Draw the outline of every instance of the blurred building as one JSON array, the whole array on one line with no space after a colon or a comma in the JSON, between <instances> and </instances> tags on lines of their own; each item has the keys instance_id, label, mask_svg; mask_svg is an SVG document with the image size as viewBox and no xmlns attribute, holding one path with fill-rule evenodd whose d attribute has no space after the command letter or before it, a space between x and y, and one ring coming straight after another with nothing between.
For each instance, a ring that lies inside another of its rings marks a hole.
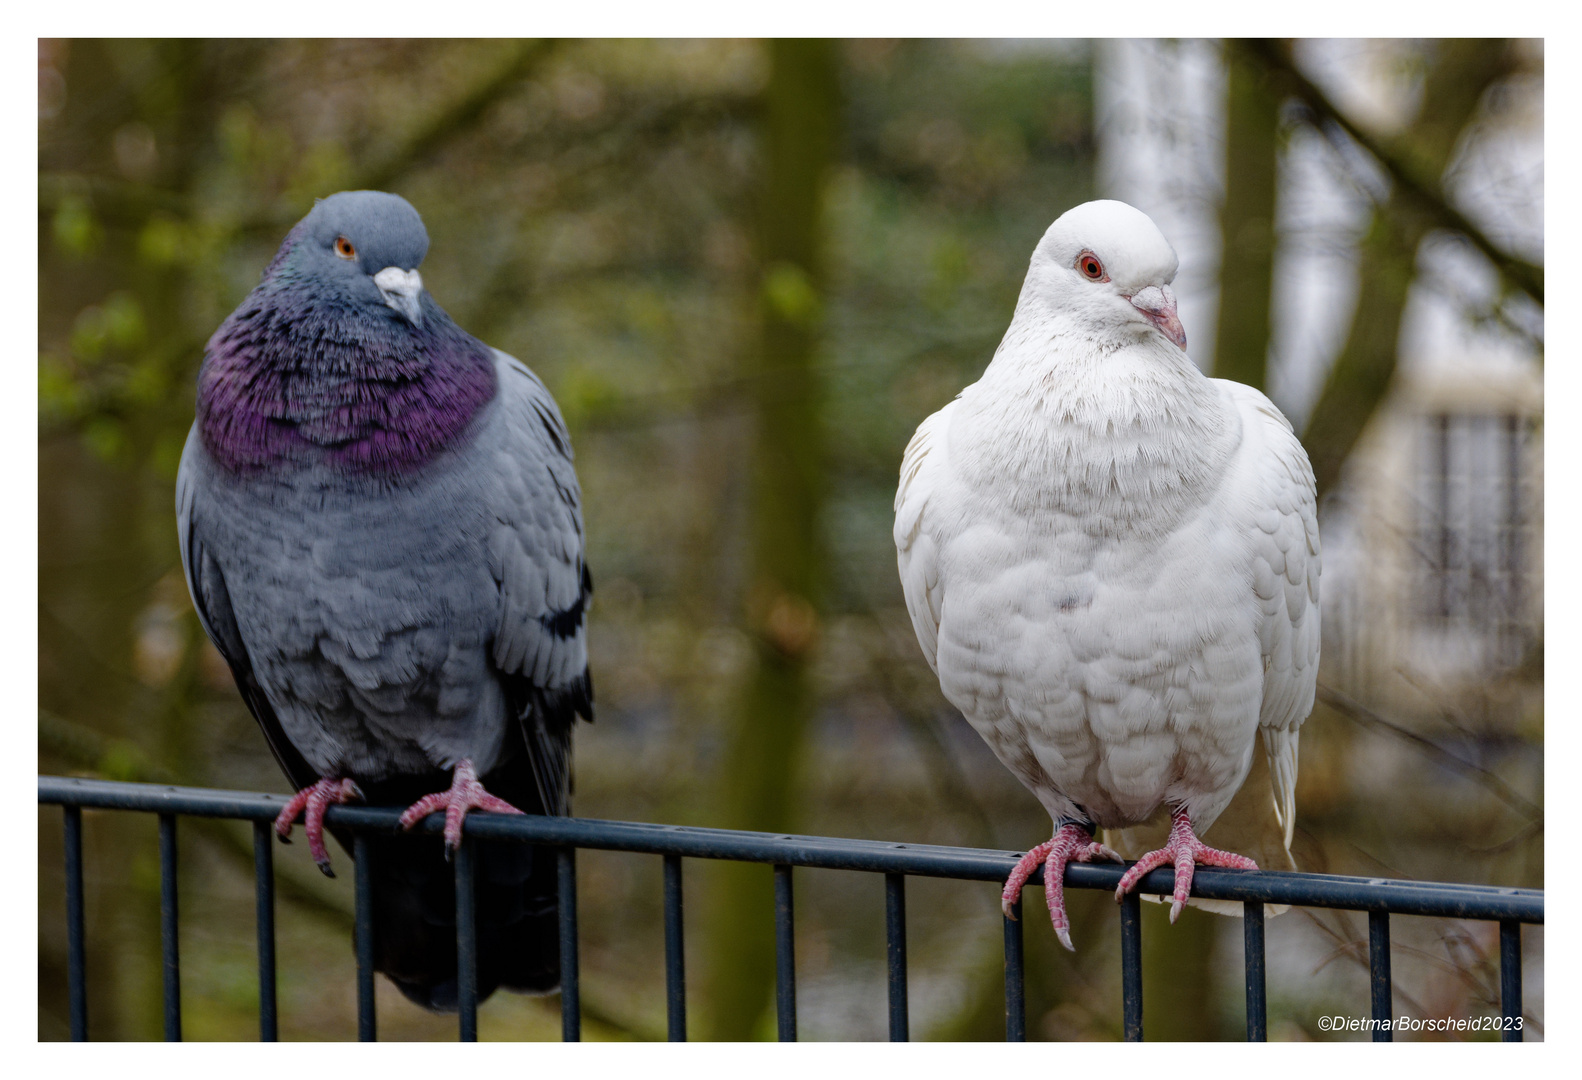
<instances>
[{"instance_id":1,"label":"blurred building","mask_svg":"<svg viewBox=\"0 0 1582 1080\"><path fill-rule=\"evenodd\" d=\"M1424 685L1457 696L1521 667L1542 639L1542 381L1533 370L1489 363L1487 354L1471 353L1459 365L1445 364L1403 376L1385 409L1375 417L1353 457L1346 510L1346 543L1326 580L1326 645L1333 674L1357 693L1409 709Z\"/></svg>"}]
</instances>

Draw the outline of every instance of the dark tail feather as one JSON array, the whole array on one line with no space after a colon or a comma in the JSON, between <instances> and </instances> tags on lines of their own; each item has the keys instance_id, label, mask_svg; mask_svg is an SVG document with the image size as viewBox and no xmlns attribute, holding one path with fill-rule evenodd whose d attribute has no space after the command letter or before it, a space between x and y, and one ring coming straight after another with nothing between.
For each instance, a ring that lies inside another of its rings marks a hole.
<instances>
[{"instance_id":1,"label":"dark tail feather","mask_svg":"<svg viewBox=\"0 0 1582 1080\"><path fill-rule=\"evenodd\" d=\"M455 913L454 864L446 860L440 835L371 835L366 838L373 868L372 887L376 970L386 974L409 1000L433 1011L451 1012L457 1009L458 977ZM558 866L553 850L522 844L474 841L476 922L478 941L478 996L480 1003L499 987L522 992L547 993L559 986L558 909ZM486 789L528 813L542 812L533 769L522 753L482 778ZM408 777L363 787L369 804L406 805L449 784L449 777L439 772L423 778Z\"/></svg>"},{"instance_id":2,"label":"dark tail feather","mask_svg":"<svg viewBox=\"0 0 1582 1080\"><path fill-rule=\"evenodd\" d=\"M376 969L387 975L408 999L428 1009L448 1012L457 1009L458 989L453 865L445 860L440 836L416 838L380 837L370 847L374 863L373 887ZM478 995L481 1002L499 987L528 992L549 992L559 986L557 867L552 851L527 845L477 842L475 888L478 947Z\"/></svg>"}]
</instances>

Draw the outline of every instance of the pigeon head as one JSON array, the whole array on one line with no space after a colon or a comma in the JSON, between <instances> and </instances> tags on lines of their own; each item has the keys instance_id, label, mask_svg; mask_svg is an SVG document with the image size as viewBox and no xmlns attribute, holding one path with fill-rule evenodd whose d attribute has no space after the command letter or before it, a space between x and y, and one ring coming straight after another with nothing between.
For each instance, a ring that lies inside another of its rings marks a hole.
<instances>
[{"instance_id":1,"label":"pigeon head","mask_svg":"<svg viewBox=\"0 0 1582 1080\"><path fill-rule=\"evenodd\" d=\"M1076 322L1082 331L1096 341L1115 347L1160 334L1184 351L1187 339L1177 314L1176 299L1170 287L1179 265L1176 253L1152 220L1145 214L1126 203L1100 199L1069 209L1050 226L1033 253L1028 279L1032 299Z\"/></svg>"},{"instance_id":2,"label":"pigeon head","mask_svg":"<svg viewBox=\"0 0 1582 1080\"><path fill-rule=\"evenodd\" d=\"M211 337L199 378L197 408L200 434L212 457L232 472L250 474L301 466L320 466L336 474L392 476L414 472L468 436L473 417L496 393L495 363L490 349L458 327L424 289L418 268L428 249L428 236L418 212L398 195L358 190L325 197L288 234L259 284Z\"/></svg>"},{"instance_id":3,"label":"pigeon head","mask_svg":"<svg viewBox=\"0 0 1582 1080\"><path fill-rule=\"evenodd\" d=\"M419 213L401 196L377 191L342 192L317 202L312 211L294 229L264 277L284 287L310 283L328 298L373 309L388 308L419 328L423 323L423 282L417 269L428 249L428 236Z\"/></svg>"}]
</instances>

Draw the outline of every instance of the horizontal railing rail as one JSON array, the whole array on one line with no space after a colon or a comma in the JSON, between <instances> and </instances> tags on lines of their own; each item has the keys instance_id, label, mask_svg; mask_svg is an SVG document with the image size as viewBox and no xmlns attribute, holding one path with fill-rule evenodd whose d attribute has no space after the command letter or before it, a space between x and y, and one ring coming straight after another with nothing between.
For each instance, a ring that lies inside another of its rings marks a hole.
<instances>
[{"instance_id":1,"label":"horizontal railing rail","mask_svg":"<svg viewBox=\"0 0 1582 1080\"><path fill-rule=\"evenodd\" d=\"M905 881L908 876L1003 882L1022 853L966 848L574 818L480 814L466 816L463 836L552 846L559 858L563 1037L575 1040L581 1033L574 853L579 847L663 856L668 1034L674 1040L686 1038L681 859L700 858L763 863L774 866L778 1020L781 1039L796 1039L792 868L801 867L885 874L890 1036L894 1041L907 1039ZM1193 875L1193 896L1243 903L1248 1038L1266 1038L1263 908L1271 903L1369 912L1369 964L1373 1019L1387 1022L1393 1017L1388 923L1392 914L1497 921L1500 925L1502 1037L1521 1040L1520 925L1544 922L1543 890L1284 872L1246 871L1201 867ZM180 815L253 821L262 1038L276 1038L273 870L270 825L288 798L269 794L40 776L38 802L64 807L69 990L72 1038L87 1038L81 847L81 808L154 813L159 818L166 1038L180 1039L180 1011L175 824ZM399 807L331 806L325 820L354 832L355 949L358 966L359 1038L375 1038L371 882L363 836L399 832ZM455 863L458 904L459 1026L462 1039L476 1039L476 953L471 847L464 843ZM1142 1035L1140 904L1135 891L1121 905L1122 1009L1124 1037L1137 1041ZM1025 1039L1021 921L1004 920L1007 1039ZM1065 871L1066 888L1114 890L1126 868L1115 864L1073 863ZM1174 869L1161 867L1144 877L1138 891L1168 897L1174 886ZM416 825L415 832L439 833L445 819L438 812ZM1387 1042L1393 1032L1376 1023L1373 1038ZM1029 880L1042 885L1041 868Z\"/></svg>"}]
</instances>

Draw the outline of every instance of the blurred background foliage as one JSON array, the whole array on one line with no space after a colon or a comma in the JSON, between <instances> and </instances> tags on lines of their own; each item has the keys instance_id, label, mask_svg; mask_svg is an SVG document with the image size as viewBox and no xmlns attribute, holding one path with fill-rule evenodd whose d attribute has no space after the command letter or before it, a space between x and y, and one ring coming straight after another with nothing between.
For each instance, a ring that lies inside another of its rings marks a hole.
<instances>
[{"instance_id":1,"label":"blurred background foliage","mask_svg":"<svg viewBox=\"0 0 1582 1080\"><path fill-rule=\"evenodd\" d=\"M577 733L575 809L580 815L1022 849L1048 836L1049 821L941 697L914 641L895 575L890 506L902 449L917 423L979 375L1005 329L1033 245L1054 216L1096 195L1093 50L1081 43L640 41L42 41L39 46L39 770L280 792L285 784L190 607L178 563L171 494L205 339L252 286L288 228L322 195L363 186L399 191L422 212L432 240L424 282L463 327L530 364L556 395L574 437L597 593L589 634L600 718ZM1368 785L1348 778L1359 729L1321 708L1305 733L1300 819L1306 868L1542 885L1541 721L1507 785L1520 811L1466 769L1430 776L1390 833L1370 810ZM91 1031L95 1039L159 1037L157 864L153 820L86 813ZM245 1039L256 1033L249 834L226 823L182 821L182 978L189 1038ZM664 1033L658 859L593 852L579 856L588 1037L655 1038ZM769 869L687 864L692 1035L765 1038L772 1034ZM913 1037L989 1040L1003 1035L997 891L988 885L912 880L910 909ZM866 875L798 874L798 992L804 1039L883 1036L883 882ZM320 879L299 847L279 849L281 1030L288 1039L342 1039L354 1032L349 878ZM1084 892L1071 898L1078 953L1060 951L1040 919L1028 924L1029 1028L1033 1038L1118 1038L1118 964L1112 901ZM1235 1038L1240 1028L1239 926L1190 911L1172 932L1150 922L1149 1032ZM1271 1022L1276 1037L1317 1037L1316 1016L1366 1001L1364 923L1332 913L1271 922ZM1399 991L1451 1011L1482 1009L1493 993L1492 940L1478 927L1445 924L1401 946L1426 960L1396 960ZM40 823L39 1038L66 1032L59 817L44 811ZM557 1001L497 994L480 1014L484 1038L557 1038ZM454 1019L425 1015L383 987L379 1021L382 1038L452 1038ZM1232 145L1274 146L1275 112L1238 82L1251 134ZM1453 826L1434 807L1454 799Z\"/></svg>"}]
</instances>

